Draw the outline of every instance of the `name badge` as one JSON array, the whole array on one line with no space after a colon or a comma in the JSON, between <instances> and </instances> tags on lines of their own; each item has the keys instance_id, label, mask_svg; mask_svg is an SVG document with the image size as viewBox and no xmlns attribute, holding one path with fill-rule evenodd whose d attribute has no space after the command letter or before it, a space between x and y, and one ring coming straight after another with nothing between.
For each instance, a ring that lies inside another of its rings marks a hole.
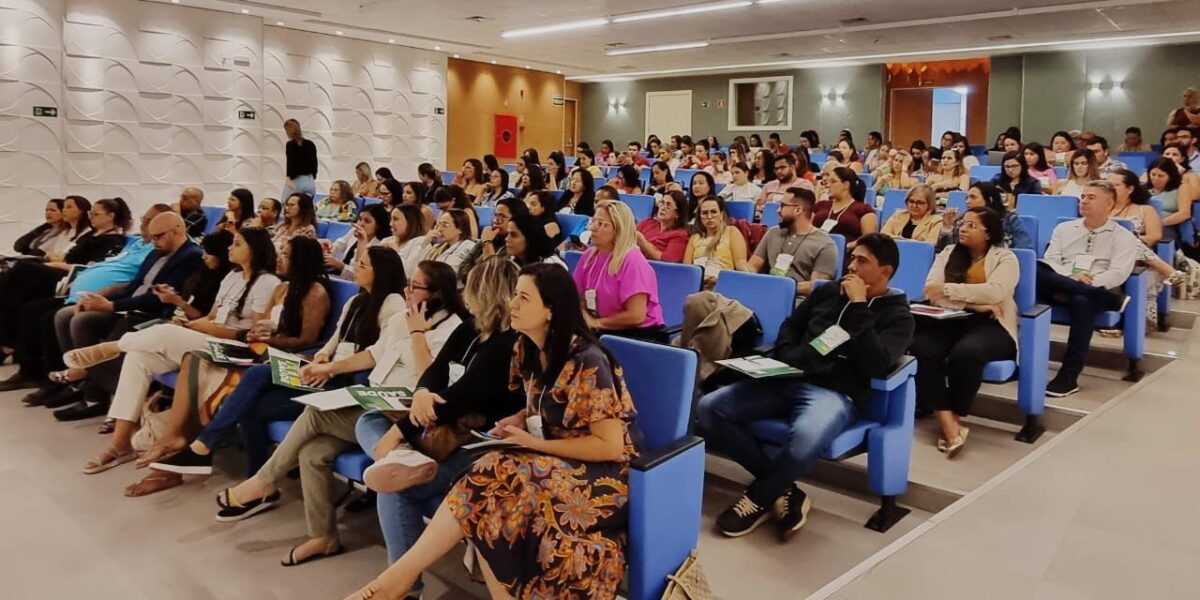
<instances>
[{"instance_id":1,"label":"name badge","mask_svg":"<svg viewBox=\"0 0 1200 600\"><path fill-rule=\"evenodd\" d=\"M230 307L226 306L220 306L217 310L215 317L215 323L219 325L226 325L231 311Z\"/></svg>"},{"instance_id":2,"label":"name badge","mask_svg":"<svg viewBox=\"0 0 1200 600\"><path fill-rule=\"evenodd\" d=\"M449 372L448 385L453 385L462 377L465 372L465 366L457 362L452 361L449 365Z\"/></svg>"},{"instance_id":3,"label":"name badge","mask_svg":"<svg viewBox=\"0 0 1200 600\"><path fill-rule=\"evenodd\" d=\"M718 277L721 267L720 260L714 256L703 258L703 278L706 279Z\"/></svg>"},{"instance_id":4,"label":"name badge","mask_svg":"<svg viewBox=\"0 0 1200 600\"><path fill-rule=\"evenodd\" d=\"M595 289L587 289L585 292L585 301L587 310L593 313L597 313L597 295Z\"/></svg>"},{"instance_id":5,"label":"name badge","mask_svg":"<svg viewBox=\"0 0 1200 600\"><path fill-rule=\"evenodd\" d=\"M1072 270L1072 275L1076 274L1090 272L1096 257L1089 255L1083 254L1078 256L1077 256L1074 262Z\"/></svg>"},{"instance_id":6,"label":"name badge","mask_svg":"<svg viewBox=\"0 0 1200 600\"><path fill-rule=\"evenodd\" d=\"M782 253L776 257L776 259L773 266L770 271L771 275L781 276L786 275L794 259L794 255Z\"/></svg>"},{"instance_id":7,"label":"name badge","mask_svg":"<svg viewBox=\"0 0 1200 600\"><path fill-rule=\"evenodd\" d=\"M810 345L815 349L823 356L827 355L835 349L850 339L850 335L836 323L819 336L811 341Z\"/></svg>"},{"instance_id":8,"label":"name badge","mask_svg":"<svg viewBox=\"0 0 1200 600\"><path fill-rule=\"evenodd\" d=\"M822 224L820 228L827 233L830 233L834 230L838 223L834 218L828 216Z\"/></svg>"},{"instance_id":9,"label":"name badge","mask_svg":"<svg viewBox=\"0 0 1200 600\"><path fill-rule=\"evenodd\" d=\"M341 342L336 346L334 355L332 360L340 360L354 355L357 351L357 345L352 342Z\"/></svg>"},{"instance_id":10,"label":"name badge","mask_svg":"<svg viewBox=\"0 0 1200 600\"><path fill-rule=\"evenodd\" d=\"M540 415L533 415L526 418L526 429L530 434L539 439L545 439L542 419Z\"/></svg>"}]
</instances>

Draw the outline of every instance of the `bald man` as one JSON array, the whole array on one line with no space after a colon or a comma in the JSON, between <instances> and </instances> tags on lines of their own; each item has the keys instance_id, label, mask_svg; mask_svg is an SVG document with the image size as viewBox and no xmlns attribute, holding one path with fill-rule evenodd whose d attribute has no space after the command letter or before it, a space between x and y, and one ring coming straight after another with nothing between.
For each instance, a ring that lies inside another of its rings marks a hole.
<instances>
[{"instance_id":1,"label":"bald man","mask_svg":"<svg viewBox=\"0 0 1200 600\"><path fill-rule=\"evenodd\" d=\"M177 290L185 290L185 283L203 267L202 250L189 238L185 218L174 212L164 212L153 217L146 226L145 234L154 248L142 263L134 279L108 296L93 293L81 294L79 303L59 310L54 319L56 336L62 352L99 343L130 330L136 325L157 318L170 318L175 306L163 303L155 292L157 286L168 286ZM79 385L76 392L79 396L76 403L55 413L55 417L63 421L83 419L106 414L107 398L102 386L94 386L94 393L85 393L84 386ZM68 371L68 380L81 381L90 374L82 371ZM91 371L119 373L119 360L114 372L111 364L99 365Z\"/></svg>"},{"instance_id":2,"label":"bald man","mask_svg":"<svg viewBox=\"0 0 1200 600\"><path fill-rule=\"evenodd\" d=\"M201 189L194 187L187 187L180 192L179 199L174 208L178 211L186 223L188 235L197 240L206 233L207 225L207 216L201 207L205 195Z\"/></svg>"}]
</instances>

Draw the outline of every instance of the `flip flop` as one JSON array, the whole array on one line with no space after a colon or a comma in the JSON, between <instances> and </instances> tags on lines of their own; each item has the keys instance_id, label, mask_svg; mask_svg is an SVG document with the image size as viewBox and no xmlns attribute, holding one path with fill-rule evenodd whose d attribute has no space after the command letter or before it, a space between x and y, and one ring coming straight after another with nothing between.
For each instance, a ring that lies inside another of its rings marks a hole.
<instances>
[{"instance_id":1,"label":"flip flop","mask_svg":"<svg viewBox=\"0 0 1200 600\"><path fill-rule=\"evenodd\" d=\"M339 555L344 552L344 548L340 545L332 551L321 553L317 553L300 560L295 560L295 552L300 546L293 547L289 552L287 559L281 561L281 566L290 567L299 566L312 561Z\"/></svg>"}]
</instances>

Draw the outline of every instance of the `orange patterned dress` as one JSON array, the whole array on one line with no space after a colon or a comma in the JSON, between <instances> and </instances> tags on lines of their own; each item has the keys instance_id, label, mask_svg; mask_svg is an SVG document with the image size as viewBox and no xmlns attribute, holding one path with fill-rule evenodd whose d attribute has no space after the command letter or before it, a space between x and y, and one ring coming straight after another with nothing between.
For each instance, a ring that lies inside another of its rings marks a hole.
<instances>
[{"instance_id":1,"label":"orange patterned dress","mask_svg":"<svg viewBox=\"0 0 1200 600\"><path fill-rule=\"evenodd\" d=\"M510 390L525 389L528 415L540 411L547 440L589 436L589 423L615 418L625 422L625 452L617 462L593 463L567 459L526 450L503 449L483 455L445 497L460 525L498 578L514 597L523 599L614 598L625 569L625 543L627 530L628 464L638 454L629 432L636 412L619 368L614 368L601 347L587 343L576 347L552 386L544 396L536 380L521 373L523 343L517 342L510 373Z\"/></svg>"}]
</instances>

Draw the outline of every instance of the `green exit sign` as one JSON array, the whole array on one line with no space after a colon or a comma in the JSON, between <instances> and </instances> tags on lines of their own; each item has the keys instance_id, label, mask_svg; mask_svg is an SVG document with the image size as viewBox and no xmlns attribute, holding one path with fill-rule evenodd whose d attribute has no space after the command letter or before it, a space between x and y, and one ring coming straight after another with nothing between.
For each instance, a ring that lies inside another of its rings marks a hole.
<instances>
[{"instance_id":1,"label":"green exit sign","mask_svg":"<svg viewBox=\"0 0 1200 600\"><path fill-rule=\"evenodd\" d=\"M45 107L35 106L33 109L33 116L38 117L49 117L53 118L58 116L58 109L55 107Z\"/></svg>"},{"instance_id":2,"label":"green exit sign","mask_svg":"<svg viewBox=\"0 0 1200 600\"><path fill-rule=\"evenodd\" d=\"M256 112L252 110L238 110L238 118L244 120L256 120Z\"/></svg>"}]
</instances>

